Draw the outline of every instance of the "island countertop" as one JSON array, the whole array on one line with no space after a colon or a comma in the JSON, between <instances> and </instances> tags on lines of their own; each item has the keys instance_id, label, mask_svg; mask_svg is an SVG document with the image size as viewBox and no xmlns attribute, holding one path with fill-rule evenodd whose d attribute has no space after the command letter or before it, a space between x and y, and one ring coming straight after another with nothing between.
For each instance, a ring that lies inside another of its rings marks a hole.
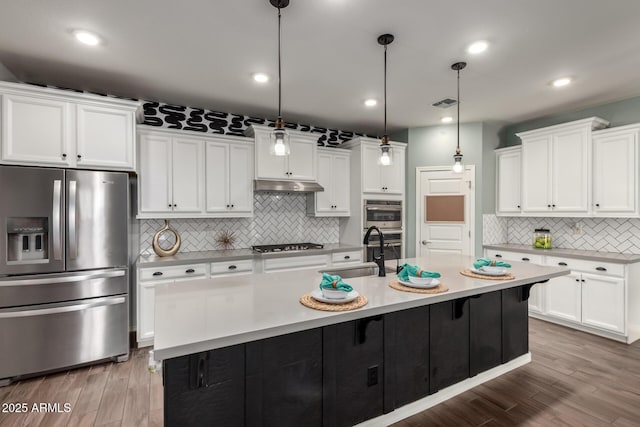
<instances>
[{"instance_id":1,"label":"island countertop","mask_svg":"<svg viewBox=\"0 0 640 427\"><path fill-rule=\"evenodd\" d=\"M472 267L475 257L454 255L440 256L433 255L428 262L420 257L400 261L420 265L424 270L440 272L440 281L450 289L446 292L437 294L425 294L397 291L387 285L396 275L388 273L386 277L370 276L344 279L369 301L364 307L355 310L338 312L320 311L303 306L299 301L301 296L317 288L322 275L314 269L196 280L186 282L162 284L156 287L155 306L155 334L154 355L157 360L161 360L214 349L347 321L529 284L568 274L569 270L563 267L540 266L522 262L513 262L510 271L516 278L509 280L477 279L461 275L460 271ZM394 261L386 263L388 267L394 265Z\"/></svg>"}]
</instances>

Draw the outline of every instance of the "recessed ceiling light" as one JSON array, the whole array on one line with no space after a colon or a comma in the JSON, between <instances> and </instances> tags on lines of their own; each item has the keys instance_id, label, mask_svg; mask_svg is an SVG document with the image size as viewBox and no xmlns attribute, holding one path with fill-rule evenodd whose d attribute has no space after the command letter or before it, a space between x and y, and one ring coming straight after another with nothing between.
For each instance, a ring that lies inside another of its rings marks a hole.
<instances>
[{"instance_id":1,"label":"recessed ceiling light","mask_svg":"<svg viewBox=\"0 0 640 427\"><path fill-rule=\"evenodd\" d=\"M452 122L453 118L450 116L446 116L441 118L441 122L445 123L449 123Z\"/></svg>"},{"instance_id":2,"label":"recessed ceiling light","mask_svg":"<svg viewBox=\"0 0 640 427\"><path fill-rule=\"evenodd\" d=\"M364 101L364 105L368 107L373 107L377 105L377 100L375 99L367 99Z\"/></svg>"},{"instance_id":3,"label":"recessed ceiling light","mask_svg":"<svg viewBox=\"0 0 640 427\"><path fill-rule=\"evenodd\" d=\"M563 87L569 85L572 81L573 80L569 77L562 77L564 78L559 78L553 81L552 84L555 87Z\"/></svg>"},{"instance_id":4,"label":"recessed ceiling light","mask_svg":"<svg viewBox=\"0 0 640 427\"><path fill-rule=\"evenodd\" d=\"M252 76L254 81L260 83L265 83L269 81L269 77L267 74L263 73L254 73Z\"/></svg>"},{"instance_id":5,"label":"recessed ceiling light","mask_svg":"<svg viewBox=\"0 0 640 427\"><path fill-rule=\"evenodd\" d=\"M101 43L101 38L94 33L84 30L73 30L73 34L78 41L86 45L95 46Z\"/></svg>"},{"instance_id":6,"label":"recessed ceiling light","mask_svg":"<svg viewBox=\"0 0 640 427\"><path fill-rule=\"evenodd\" d=\"M478 54L483 52L488 48L488 44L486 41L482 40L481 41L477 41L473 43L468 46L467 51L468 52L472 54Z\"/></svg>"}]
</instances>

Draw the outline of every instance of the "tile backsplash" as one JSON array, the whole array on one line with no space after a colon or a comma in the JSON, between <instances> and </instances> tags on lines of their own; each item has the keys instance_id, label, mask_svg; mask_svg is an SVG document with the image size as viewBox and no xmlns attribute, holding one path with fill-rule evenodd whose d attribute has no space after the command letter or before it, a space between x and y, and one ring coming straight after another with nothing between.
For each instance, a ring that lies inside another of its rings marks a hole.
<instances>
[{"instance_id":1,"label":"tile backsplash","mask_svg":"<svg viewBox=\"0 0 640 427\"><path fill-rule=\"evenodd\" d=\"M203 251L221 249L216 244L216 238L224 231L233 232L236 239L233 249L248 248L253 245L303 242L326 243L339 243L339 218L316 218L306 216L306 194L278 193L255 193L254 198L254 216L250 218L190 219L173 219L170 223L180 234L182 241L180 252ZM164 220L139 220L140 236L140 254L145 255L153 254L152 243L154 234L164 226Z\"/></svg>"},{"instance_id":2,"label":"tile backsplash","mask_svg":"<svg viewBox=\"0 0 640 427\"><path fill-rule=\"evenodd\" d=\"M505 243L530 245L533 231L537 228L548 228L552 234L552 247L632 254L640 254L640 219L636 218L544 218L522 217L498 217L492 214L484 214L483 219L483 244L492 244ZM506 236L502 233L506 228Z\"/></svg>"}]
</instances>

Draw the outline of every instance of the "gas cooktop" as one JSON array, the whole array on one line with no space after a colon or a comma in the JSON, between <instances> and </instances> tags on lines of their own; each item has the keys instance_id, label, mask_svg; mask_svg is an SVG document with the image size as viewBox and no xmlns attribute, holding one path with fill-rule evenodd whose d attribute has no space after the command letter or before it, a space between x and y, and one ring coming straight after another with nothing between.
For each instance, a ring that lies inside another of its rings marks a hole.
<instances>
[{"instance_id":1,"label":"gas cooktop","mask_svg":"<svg viewBox=\"0 0 640 427\"><path fill-rule=\"evenodd\" d=\"M260 245L252 246L252 250L257 253L268 253L275 252L294 251L298 251L314 249L321 249L324 247L322 244L308 243L288 243L286 244L264 245Z\"/></svg>"}]
</instances>

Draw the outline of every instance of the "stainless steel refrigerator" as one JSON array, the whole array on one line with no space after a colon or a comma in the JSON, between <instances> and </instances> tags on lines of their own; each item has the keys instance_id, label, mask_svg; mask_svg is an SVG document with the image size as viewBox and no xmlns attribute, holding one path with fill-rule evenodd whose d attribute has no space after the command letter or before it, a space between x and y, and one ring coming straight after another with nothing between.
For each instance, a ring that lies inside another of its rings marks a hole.
<instances>
[{"instance_id":1,"label":"stainless steel refrigerator","mask_svg":"<svg viewBox=\"0 0 640 427\"><path fill-rule=\"evenodd\" d=\"M50 371L109 358L124 360L128 357L128 237L129 194L128 175L124 173L9 166L0 166L0 385L21 376Z\"/></svg>"}]
</instances>

